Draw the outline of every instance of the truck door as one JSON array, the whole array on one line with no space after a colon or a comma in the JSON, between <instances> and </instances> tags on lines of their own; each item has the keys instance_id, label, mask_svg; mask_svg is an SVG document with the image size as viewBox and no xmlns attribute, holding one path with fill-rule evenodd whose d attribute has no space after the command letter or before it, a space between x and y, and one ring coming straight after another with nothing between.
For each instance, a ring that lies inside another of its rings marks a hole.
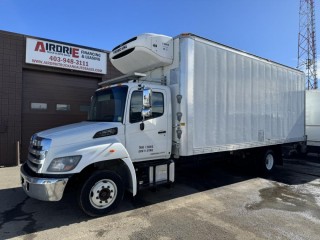
<instances>
[{"instance_id":1,"label":"truck door","mask_svg":"<svg viewBox=\"0 0 320 240\"><path fill-rule=\"evenodd\" d=\"M127 111L126 126L126 147L131 157L132 161L139 161L168 158L170 155L169 151L170 144L168 144L168 109L165 108L167 101L167 96L165 91L160 89L153 89L152 98L152 116L144 120L144 130L139 129L142 122L141 109L142 111L142 91L137 89L130 92L129 97L129 111Z\"/></svg>"}]
</instances>

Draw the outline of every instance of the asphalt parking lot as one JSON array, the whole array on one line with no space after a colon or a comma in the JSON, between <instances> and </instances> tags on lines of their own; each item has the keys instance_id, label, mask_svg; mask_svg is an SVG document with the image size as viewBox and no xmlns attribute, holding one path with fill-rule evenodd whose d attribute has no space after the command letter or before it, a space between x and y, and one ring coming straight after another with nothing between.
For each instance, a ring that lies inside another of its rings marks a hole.
<instances>
[{"instance_id":1,"label":"asphalt parking lot","mask_svg":"<svg viewBox=\"0 0 320 240\"><path fill-rule=\"evenodd\" d=\"M60 202L43 202L28 198L20 187L19 167L0 168L0 239L140 239L286 239L320 239L320 155L308 156L307 160L299 159L286 159L283 166L276 167L274 174L267 178L258 178L244 167L234 166L222 163L213 163L197 166L187 166L177 171L176 182L172 188L159 187L155 193L148 190L140 192L134 200L127 195L117 211L107 216L99 218L89 218L78 208L73 192L68 192Z\"/></svg>"}]
</instances>

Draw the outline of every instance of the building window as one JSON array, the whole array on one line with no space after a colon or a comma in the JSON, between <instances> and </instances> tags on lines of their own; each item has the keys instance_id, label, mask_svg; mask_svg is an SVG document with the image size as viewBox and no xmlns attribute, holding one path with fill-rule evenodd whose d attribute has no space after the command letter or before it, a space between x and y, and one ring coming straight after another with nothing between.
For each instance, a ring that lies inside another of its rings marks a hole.
<instances>
[{"instance_id":1,"label":"building window","mask_svg":"<svg viewBox=\"0 0 320 240\"><path fill-rule=\"evenodd\" d=\"M80 105L80 112L89 112L89 110L90 106L88 105Z\"/></svg>"},{"instance_id":2,"label":"building window","mask_svg":"<svg viewBox=\"0 0 320 240\"><path fill-rule=\"evenodd\" d=\"M47 103L31 103L31 109L34 110L47 110Z\"/></svg>"},{"instance_id":3,"label":"building window","mask_svg":"<svg viewBox=\"0 0 320 240\"><path fill-rule=\"evenodd\" d=\"M71 107L69 104L56 104L56 110L59 111L70 111Z\"/></svg>"}]
</instances>

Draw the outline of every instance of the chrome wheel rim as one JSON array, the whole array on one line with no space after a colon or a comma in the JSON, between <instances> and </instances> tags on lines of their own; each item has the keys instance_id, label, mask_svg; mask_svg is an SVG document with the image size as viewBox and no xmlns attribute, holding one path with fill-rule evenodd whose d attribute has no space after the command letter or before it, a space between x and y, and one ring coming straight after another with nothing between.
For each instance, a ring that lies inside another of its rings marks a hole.
<instances>
[{"instance_id":1,"label":"chrome wheel rim","mask_svg":"<svg viewBox=\"0 0 320 240\"><path fill-rule=\"evenodd\" d=\"M91 190L89 194L90 204L91 202L92 206L98 209L103 209L108 207L115 201L117 194L117 187L115 183L112 180L108 179L103 179L99 181L91 188Z\"/></svg>"}]
</instances>

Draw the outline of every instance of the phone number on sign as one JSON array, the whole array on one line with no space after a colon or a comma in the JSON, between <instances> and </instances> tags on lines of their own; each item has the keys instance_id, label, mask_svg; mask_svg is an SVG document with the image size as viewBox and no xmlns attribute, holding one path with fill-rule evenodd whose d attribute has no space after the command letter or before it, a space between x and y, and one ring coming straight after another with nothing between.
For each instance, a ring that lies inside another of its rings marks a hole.
<instances>
[{"instance_id":1,"label":"phone number on sign","mask_svg":"<svg viewBox=\"0 0 320 240\"><path fill-rule=\"evenodd\" d=\"M76 60L67 58L63 58L54 56L50 56L49 58L51 61L60 62L66 63L79 65L82 66L89 66L89 63L86 61Z\"/></svg>"}]
</instances>

